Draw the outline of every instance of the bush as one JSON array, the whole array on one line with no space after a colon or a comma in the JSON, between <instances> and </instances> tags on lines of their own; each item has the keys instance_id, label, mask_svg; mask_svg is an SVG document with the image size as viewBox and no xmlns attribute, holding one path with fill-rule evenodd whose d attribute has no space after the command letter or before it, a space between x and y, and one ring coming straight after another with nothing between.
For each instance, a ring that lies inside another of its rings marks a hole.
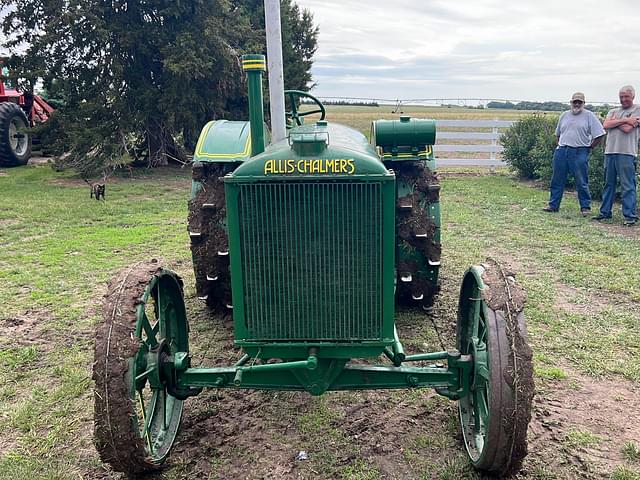
<instances>
[{"instance_id":1,"label":"bush","mask_svg":"<svg viewBox=\"0 0 640 480\"><path fill-rule=\"evenodd\" d=\"M504 148L503 155L507 164L521 177L529 179L539 178L539 171L547 161L549 152L547 148L555 143L555 128L557 120L556 116L549 116L537 114L521 118L501 135L500 142ZM549 153L553 154L552 146Z\"/></svg>"},{"instance_id":2,"label":"bush","mask_svg":"<svg viewBox=\"0 0 640 480\"><path fill-rule=\"evenodd\" d=\"M504 147L503 154L505 161L518 176L529 179L539 179L544 184L549 186L552 175L552 162L556 141L555 132L557 117L537 114L520 119L502 134L500 142ZM593 198L601 198L604 186L604 149L602 145L592 150L589 160L589 186ZM567 186L572 188L575 184L571 175L567 182Z\"/></svg>"}]
</instances>

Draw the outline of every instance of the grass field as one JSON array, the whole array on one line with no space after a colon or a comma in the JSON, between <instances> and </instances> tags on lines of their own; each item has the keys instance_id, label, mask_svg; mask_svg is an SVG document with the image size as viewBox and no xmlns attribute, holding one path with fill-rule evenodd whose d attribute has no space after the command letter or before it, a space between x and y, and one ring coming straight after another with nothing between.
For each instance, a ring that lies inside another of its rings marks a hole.
<instances>
[{"instance_id":1,"label":"grass field","mask_svg":"<svg viewBox=\"0 0 640 480\"><path fill-rule=\"evenodd\" d=\"M231 348L229 324L210 317L195 297L186 221L190 173L186 169L142 170L134 177L111 177L104 202L90 200L87 184L67 173L57 173L44 166L0 170L0 472L0 479L121 479L100 462L92 444L92 385L93 337L106 282L116 270L140 260L161 257L184 278L195 364L205 364L236 359L239 353ZM537 391L529 437L530 449L521 478L640 480L640 331L640 230L622 228L619 211L611 224L599 225L579 216L576 198L568 196L559 215L540 212L548 193L514 179L504 172L489 175L476 171L447 170L441 173L443 216L443 286L433 322L420 313L402 310L398 317L399 329L409 351L440 349L440 338L449 347L454 343L458 283L467 267L489 256L511 263L528 293L526 316L534 356ZM183 428L166 469L152 479L208 478L479 479L463 456L454 404L427 391L331 393L319 398L295 393L207 392L187 402ZM308 461L293 460L301 449L308 453Z\"/></svg>"},{"instance_id":2,"label":"grass field","mask_svg":"<svg viewBox=\"0 0 640 480\"><path fill-rule=\"evenodd\" d=\"M434 107L406 106L394 114L395 107L390 105L376 107L354 106L338 106L328 105L327 110L327 119L356 128L368 137L370 133L372 119L397 119L402 114L417 118L424 118L440 120L510 120L514 121L524 116L535 114L535 111L496 109L476 109L460 107ZM435 155L439 158L489 158L489 153L467 152L450 152L438 151L437 145L442 144L454 145L461 144L472 145L491 144L489 140L450 139L436 138ZM450 127L446 126L446 131L453 132L471 131L476 132L492 132L491 128ZM538 112L539 114L557 117L560 112ZM308 118L319 118L316 115ZM504 129L498 129L500 133Z\"/></svg>"},{"instance_id":3,"label":"grass field","mask_svg":"<svg viewBox=\"0 0 640 480\"><path fill-rule=\"evenodd\" d=\"M394 114L395 106L388 105L376 107L356 106L336 106L328 105L327 110L327 119L352 126L368 135L372 119L395 119L401 114L419 118L428 118L444 120L516 120L525 115L532 115L533 111L500 109L475 109L460 107L437 107L405 106ZM557 112L547 112L548 115L557 115Z\"/></svg>"}]
</instances>

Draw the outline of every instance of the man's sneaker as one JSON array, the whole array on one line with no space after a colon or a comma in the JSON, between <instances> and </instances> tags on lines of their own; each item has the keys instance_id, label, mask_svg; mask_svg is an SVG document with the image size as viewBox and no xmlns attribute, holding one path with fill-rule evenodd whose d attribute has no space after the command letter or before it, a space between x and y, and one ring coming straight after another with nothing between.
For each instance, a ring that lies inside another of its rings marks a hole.
<instances>
[{"instance_id":1,"label":"man's sneaker","mask_svg":"<svg viewBox=\"0 0 640 480\"><path fill-rule=\"evenodd\" d=\"M623 223L624 226L633 226L637 224L638 223L638 219L636 218L625 218L624 222Z\"/></svg>"},{"instance_id":2,"label":"man's sneaker","mask_svg":"<svg viewBox=\"0 0 640 480\"><path fill-rule=\"evenodd\" d=\"M560 209L555 209L550 206L547 206L543 208L542 207L542 211L547 212L558 212L559 210Z\"/></svg>"},{"instance_id":3,"label":"man's sneaker","mask_svg":"<svg viewBox=\"0 0 640 480\"><path fill-rule=\"evenodd\" d=\"M592 220L598 221L609 220L613 217L609 216L606 216L600 213L596 216L592 217Z\"/></svg>"},{"instance_id":4,"label":"man's sneaker","mask_svg":"<svg viewBox=\"0 0 640 480\"><path fill-rule=\"evenodd\" d=\"M591 213L591 208L581 208L581 210L580 211L582 216L585 217L589 216Z\"/></svg>"}]
</instances>

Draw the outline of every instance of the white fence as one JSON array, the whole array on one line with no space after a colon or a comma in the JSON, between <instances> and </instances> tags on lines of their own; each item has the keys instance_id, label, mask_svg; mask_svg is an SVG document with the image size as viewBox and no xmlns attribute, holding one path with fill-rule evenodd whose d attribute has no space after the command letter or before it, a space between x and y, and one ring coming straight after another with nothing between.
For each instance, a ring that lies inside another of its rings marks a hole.
<instances>
[{"instance_id":1,"label":"white fence","mask_svg":"<svg viewBox=\"0 0 640 480\"><path fill-rule=\"evenodd\" d=\"M436 120L437 134L437 140L480 140L484 142L471 144L457 143L450 144L438 143L433 147L439 165L499 166L505 163L496 156L503 151L503 147L497 142L503 130L510 127L514 122L503 120ZM461 158L439 157L440 152L467 153L490 153L489 158ZM446 130L448 128L465 128L465 131ZM492 131L486 131L489 127Z\"/></svg>"}]
</instances>

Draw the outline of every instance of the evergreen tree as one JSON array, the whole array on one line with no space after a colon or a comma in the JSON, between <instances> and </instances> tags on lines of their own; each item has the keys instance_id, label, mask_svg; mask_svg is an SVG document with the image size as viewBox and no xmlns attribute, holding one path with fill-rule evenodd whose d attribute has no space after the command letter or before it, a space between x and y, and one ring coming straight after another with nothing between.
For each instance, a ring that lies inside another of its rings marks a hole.
<instances>
[{"instance_id":1,"label":"evergreen tree","mask_svg":"<svg viewBox=\"0 0 640 480\"><path fill-rule=\"evenodd\" d=\"M165 163L169 157L183 162L192 148L204 123L214 118L247 119L247 101L239 59L242 54L264 50L264 18L261 23L256 15L262 12L262 2L257 0L110 0L0 0L4 13L2 28L5 35L3 46L14 53L9 61L14 76L25 79L22 86L30 89L38 77L44 79L45 89L64 99L64 106L46 129L55 129L53 151L65 151L64 164L72 166L86 176L128 160L144 159L153 165ZM306 89L311 80L310 69L316 46L317 28L313 27L312 15L288 0L283 0L283 36L286 84Z\"/></svg>"}]
</instances>

